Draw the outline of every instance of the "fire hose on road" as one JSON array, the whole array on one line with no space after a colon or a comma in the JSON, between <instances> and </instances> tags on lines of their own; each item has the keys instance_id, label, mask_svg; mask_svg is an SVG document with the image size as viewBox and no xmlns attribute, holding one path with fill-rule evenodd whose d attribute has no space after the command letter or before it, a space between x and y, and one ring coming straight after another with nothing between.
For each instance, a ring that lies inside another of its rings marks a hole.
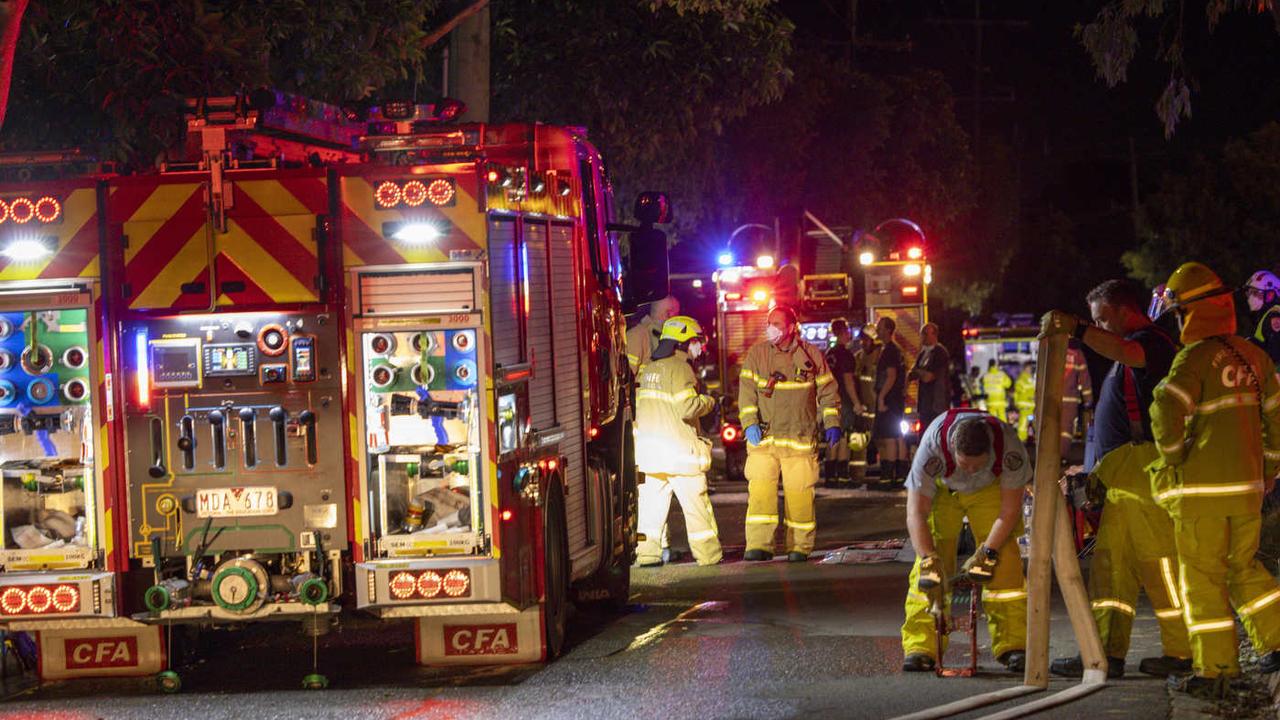
<instances>
[{"instance_id":1,"label":"fire hose on road","mask_svg":"<svg viewBox=\"0 0 1280 720\"><path fill-rule=\"evenodd\" d=\"M1027 577L1028 596L1026 666L1022 685L980 695L902 716L896 720L925 720L948 717L1044 690L1048 687L1050 616L1052 573L1056 573L1084 666L1083 682L1067 690L986 716L985 720L1003 720L1025 716L1078 699L1105 686L1107 664L1076 555L1064 499L1058 487L1061 458L1059 442L1037 442L1030 555ZM1041 339L1037 370L1036 437L1056 439L1060 436L1061 417L1059 411L1062 402L1067 341L1065 336L1056 335Z\"/></svg>"}]
</instances>

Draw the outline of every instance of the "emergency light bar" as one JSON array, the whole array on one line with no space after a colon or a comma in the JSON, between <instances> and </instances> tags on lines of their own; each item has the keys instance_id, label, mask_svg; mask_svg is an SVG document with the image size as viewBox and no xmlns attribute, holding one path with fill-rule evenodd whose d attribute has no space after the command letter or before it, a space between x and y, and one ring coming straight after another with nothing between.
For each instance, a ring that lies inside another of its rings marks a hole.
<instances>
[{"instance_id":1,"label":"emergency light bar","mask_svg":"<svg viewBox=\"0 0 1280 720\"><path fill-rule=\"evenodd\" d=\"M36 199L20 196L8 198L0 198L0 225L8 224L23 225L33 221L42 224L51 224L57 222L62 217L62 203L57 199L50 196L42 196Z\"/></svg>"},{"instance_id":2,"label":"emergency light bar","mask_svg":"<svg viewBox=\"0 0 1280 720\"><path fill-rule=\"evenodd\" d=\"M399 181L387 180L378 184L374 191L374 199L378 209L393 209L401 207L417 208L427 202L436 207L447 207L456 205L456 182L451 178L437 177Z\"/></svg>"}]
</instances>

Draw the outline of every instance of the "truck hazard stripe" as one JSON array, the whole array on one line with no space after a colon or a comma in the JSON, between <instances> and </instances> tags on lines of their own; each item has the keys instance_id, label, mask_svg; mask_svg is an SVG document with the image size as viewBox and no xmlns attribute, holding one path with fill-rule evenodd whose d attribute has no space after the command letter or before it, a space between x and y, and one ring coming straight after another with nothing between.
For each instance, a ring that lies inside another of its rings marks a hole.
<instances>
[{"instance_id":1,"label":"truck hazard stripe","mask_svg":"<svg viewBox=\"0 0 1280 720\"><path fill-rule=\"evenodd\" d=\"M62 198L63 210L62 223L43 227L39 230L41 235L53 235L57 243L56 253L42 261L14 263L0 256L0 280L26 280L38 278L73 277L94 275L97 271L98 237L97 207L96 192L94 187L73 189Z\"/></svg>"},{"instance_id":2,"label":"truck hazard stripe","mask_svg":"<svg viewBox=\"0 0 1280 720\"><path fill-rule=\"evenodd\" d=\"M137 226L138 232L129 235L129 245L126 249L126 277L134 294L129 307L168 307L181 297L180 285L189 282L207 282L208 266L206 215L198 186L186 186L191 193L182 204L166 221L154 228L144 225ZM207 298L193 299L196 306L207 305Z\"/></svg>"}]
</instances>

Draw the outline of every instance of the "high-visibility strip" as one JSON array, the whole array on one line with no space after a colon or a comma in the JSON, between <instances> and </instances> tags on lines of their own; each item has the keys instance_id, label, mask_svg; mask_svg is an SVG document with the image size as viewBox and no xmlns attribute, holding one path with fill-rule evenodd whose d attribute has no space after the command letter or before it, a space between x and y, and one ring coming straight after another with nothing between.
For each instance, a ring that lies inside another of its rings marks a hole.
<instances>
[{"instance_id":1,"label":"high-visibility strip","mask_svg":"<svg viewBox=\"0 0 1280 720\"><path fill-rule=\"evenodd\" d=\"M1208 415L1222 410L1259 405L1256 395L1240 393L1229 395L1210 401L1200 403L1195 412L1196 415Z\"/></svg>"},{"instance_id":2,"label":"high-visibility strip","mask_svg":"<svg viewBox=\"0 0 1280 720\"><path fill-rule=\"evenodd\" d=\"M1004 591L994 590L984 591L982 595L982 600L990 602L999 602L1026 599L1028 596L1026 590L1006 590Z\"/></svg>"},{"instance_id":3,"label":"high-visibility strip","mask_svg":"<svg viewBox=\"0 0 1280 720\"><path fill-rule=\"evenodd\" d=\"M814 387L814 381L779 381L774 386L775 389L791 390L792 389L806 389ZM760 383L761 387L767 386L766 382Z\"/></svg>"},{"instance_id":4,"label":"high-visibility strip","mask_svg":"<svg viewBox=\"0 0 1280 720\"><path fill-rule=\"evenodd\" d=\"M696 390L692 389L687 389L674 394L668 393L663 391L645 388L637 389L636 396L638 400L645 399L652 400L656 400L669 403L678 403L693 397L697 395Z\"/></svg>"},{"instance_id":5,"label":"high-visibility strip","mask_svg":"<svg viewBox=\"0 0 1280 720\"><path fill-rule=\"evenodd\" d=\"M921 602L930 603L931 599L926 595L915 590L909 590L907 594L907 598Z\"/></svg>"},{"instance_id":6,"label":"high-visibility strip","mask_svg":"<svg viewBox=\"0 0 1280 720\"><path fill-rule=\"evenodd\" d=\"M816 383L818 387L824 386L834 380L834 378L832 374L828 372L821 375L816 378Z\"/></svg>"},{"instance_id":7,"label":"high-visibility strip","mask_svg":"<svg viewBox=\"0 0 1280 720\"><path fill-rule=\"evenodd\" d=\"M1148 497L1139 494L1132 491L1118 488L1109 488L1107 491L1108 498L1117 501L1149 502Z\"/></svg>"},{"instance_id":8,"label":"high-visibility strip","mask_svg":"<svg viewBox=\"0 0 1280 720\"><path fill-rule=\"evenodd\" d=\"M849 462L849 466L856 466L863 467L867 465L867 462L864 460L855 460Z\"/></svg>"},{"instance_id":9,"label":"high-visibility strip","mask_svg":"<svg viewBox=\"0 0 1280 720\"><path fill-rule=\"evenodd\" d=\"M1177 385L1166 380L1163 387L1170 393L1179 399L1185 406L1188 414L1194 414L1196 410L1196 404L1188 392Z\"/></svg>"},{"instance_id":10,"label":"high-visibility strip","mask_svg":"<svg viewBox=\"0 0 1280 720\"><path fill-rule=\"evenodd\" d=\"M1174 579L1173 560L1167 556L1160 558L1161 573L1166 592L1168 595L1175 611L1180 611L1182 606L1177 586Z\"/></svg>"},{"instance_id":11,"label":"high-visibility strip","mask_svg":"<svg viewBox=\"0 0 1280 720\"><path fill-rule=\"evenodd\" d=\"M776 514L772 515L758 514L747 514L745 520L746 524L777 524L778 520L778 516Z\"/></svg>"},{"instance_id":12,"label":"high-visibility strip","mask_svg":"<svg viewBox=\"0 0 1280 720\"><path fill-rule=\"evenodd\" d=\"M687 388L672 395L672 400L676 402L680 402L697 396L697 391L692 388Z\"/></svg>"},{"instance_id":13,"label":"high-visibility strip","mask_svg":"<svg viewBox=\"0 0 1280 720\"><path fill-rule=\"evenodd\" d=\"M717 537L717 530L712 529L705 530L689 533L688 538L691 542L695 541L711 539Z\"/></svg>"},{"instance_id":14,"label":"high-visibility strip","mask_svg":"<svg viewBox=\"0 0 1280 720\"><path fill-rule=\"evenodd\" d=\"M874 382L874 375L859 375L858 380L865 382Z\"/></svg>"},{"instance_id":15,"label":"high-visibility strip","mask_svg":"<svg viewBox=\"0 0 1280 720\"><path fill-rule=\"evenodd\" d=\"M1277 392L1266 399L1263 404L1263 409L1270 411L1280 407L1280 392Z\"/></svg>"},{"instance_id":16,"label":"high-visibility strip","mask_svg":"<svg viewBox=\"0 0 1280 720\"><path fill-rule=\"evenodd\" d=\"M1187 496L1219 496L1242 495L1263 491L1264 485L1260 480L1255 482L1223 485L1202 485L1173 488L1163 491L1154 497L1157 502L1176 497Z\"/></svg>"},{"instance_id":17,"label":"high-visibility strip","mask_svg":"<svg viewBox=\"0 0 1280 720\"><path fill-rule=\"evenodd\" d=\"M1229 630L1234 632L1235 626L1235 622L1233 618L1224 618L1196 623L1187 622L1187 627L1188 633L1192 635L1210 632L1217 632Z\"/></svg>"},{"instance_id":18,"label":"high-visibility strip","mask_svg":"<svg viewBox=\"0 0 1280 720\"><path fill-rule=\"evenodd\" d=\"M1094 609L1114 609L1130 616L1136 615L1134 606L1115 599L1100 599L1091 601L1091 607Z\"/></svg>"},{"instance_id":19,"label":"high-visibility strip","mask_svg":"<svg viewBox=\"0 0 1280 720\"><path fill-rule=\"evenodd\" d=\"M812 451L814 448L814 443L775 437L771 435L763 439L761 446L771 445L803 451Z\"/></svg>"},{"instance_id":20,"label":"high-visibility strip","mask_svg":"<svg viewBox=\"0 0 1280 720\"><path fill-rule=\"evenodd\" d=\"M1071 439L1074 437L1073 433L1064 431L1060 433L1061 437L1067 439Z\"/></svg>"},{"instance_id":21,"label":"high-visibility strip","mask_svg":"<svg viewBox=\"0 0 1280 720\"><path fill-rule=\"evenodd\" d=\"M1156 617L1163 620L1178 618L1181 618L1182 614L1181 610L1177 608L1170 608L1172 609L1155 610Z\"/></svg>"},{"instance_id":22,"label":"high-visibility strip","mask_svg":"<svg viewBox=\"0 0 1280 720\"><path fill-rule=\"evenodd\" d=\"M1280 599L1280 587L1268 593L1263 595L1247 603L1243 606L1236 609L1237 613L1242 617L1249 616L1270 605Z\"/></svg>"},{"instance_id":23,"label":"high-visibility strip","mask_svg":"<svg viewBox=\"0 0 1280 720\"><path fill-rule=\"evenodd\" d=\"M640 365L640 358L636 355L631 354L627 352L627 357L632 365Z\"/></svg>"},{"instance_id":24,"label":"high-visibility strip","mask_svg":"<svg viewBox=\"0 0 1280 720\"><path fill-rule=\"evenodd\" d=\"M1078 404L1080 400L1076 397L1071 397L1063 398L1061 402L1064 404Z\"/></svg>"},{"instance_id":25,"label":"high-visibility strip","mask_svg":"<svg viewBox=\"0 0 1280 720\"><path fill-rule=\"evenodd\" d=\"M839 410L832 407L823 408L823 417L833 417L839 415Z\"/></svg>"},{"instance_id":26,"label":"high-visibility strip","mask_svg":"<svg viewBox=\"0 0 1280 720\"><path fill-rule=\"evenodd\" d=\"M1280 451L1276 451L1264 449L1264 457L1269 460L1280 460Z\"/></svg>"},{"instance_id":27,"label":"high-visibility strip","mask_svg":"<svg viewBox=\"0 0 1280 720\"><path fill-rule=\"evenodd\" d=\"M789 518L785 520L786 526L797 530L816 530L816 521L802 522L793 521Z\"/></svg>"},{"instance_id":28,"label":"high-visibility strip","mask_svg":"<svg viewBox=\"0 0 1280 720\"><path fill-rule=\"evenodd\" d=\"M761 378L749 369L743 368L740 372L740 378L754 381L758 383L760 382Z\"/></svg>"},{"instance_id":29,"label":"high-visibility strip","mask_svg":"<svg viewBox=\"0 0 1280 720\"><path fill-rule=\"evenodd\" d=\"M740 415L751 414L758 413L758 406L750 405L741 407L739 411Z\"/></svg>"},{"instance_id":30,"label":"high-visibility strip","mask_svg":"<svg viewBox=\"0 0 1280 720\"><path fill-rule=\"evenodd\" d=\"M1171 455L1181 452L1184 448L1184 440L1178 440L1169 445L1159 445L1158 448L1162 454Z\"/></svg>"}]
</instances>

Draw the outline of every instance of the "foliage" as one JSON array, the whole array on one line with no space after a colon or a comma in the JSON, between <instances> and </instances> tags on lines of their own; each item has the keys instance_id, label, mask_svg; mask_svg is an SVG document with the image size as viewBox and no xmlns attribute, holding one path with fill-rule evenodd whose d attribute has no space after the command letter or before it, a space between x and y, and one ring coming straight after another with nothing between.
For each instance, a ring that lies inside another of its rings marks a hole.
<instances>
[{"instance_id":1,"label":"foliage","mask_svg":"<svg viewBox=\"0 0 1280 720\"><path fill-rule=\"evenodd\" d=\"M665 189L678 199L677 218L684 229L694 228L707 211L701 204L716 183L715 142L729 124L763 103L779 98L788 80L791 24L758 2L741 2L741 16L732 21L721 15L684 12L663 2L655 12L647 0L616 0L585 2L581 0L519 0L496 5L493 119L531 119L588 127L593 140L610 160L613 178L623 181L616 190L624 208L638 189ZM566 43L565 27L588 28Z\"/></svg>"},{"instance_id":2,"label":"foliage","mask_svg":"<svg viewBox=\"0 0 1280 720\"><path fill-rule=\"evenodd\" d=\"M691 13L708 14L719 14L729 21L736 22L744 20L753 13L765 9L776 0L648 0L650 8L655 11L668 6L673 9L679 14Z\"/></svg>"},{"instance_id":3,"label":"foliage","mask_svg":"<svg viewBox=\"0 0 1280 720\"><path fill-rule=\"evenodd\" d=\"M1152 287L1163 282L1179 264L1192 259L1207 263L1229 284L1242 284L1254 270L1275 267L1280 261L1274 238L1280 237L1280 122L1272 122L1243 138L1227 142L1220 150L1197 157L1184 172L1167 174L1158 193L1147 198L1144 209L1147 225L1141 245L1123 255L1123 261L1132 275Z\"/></svg>"},{"instance_id":4,"label":"foliage","mask_svg":"<svg viewBox=\"0 0 1280 720\"><path fill-rule=\"evenodd\" d=\"M1211 32L1227 14L1239 11L1261 15L1268 12L1280 29L1280 8L1274 0L1212 0L1192 4L1205 7L1202 21L1192 16L1186 0L1109 0L1089 23L1076 28L1076 35L1090 56L1099 77L1112 87L1124 82L1140 47L1140 32L1151 33L1153 25L1157 43L1155 56L1169 69L1168 79L1155 105L1156 112L1163 124L1166 137L1172 136L1179 122L1191 116L1191 97L1194 78L1187 58L1202 29ZM1197 23L1196 28L1187 24Z\"/></svg>"},{"instance_id":5,"label":"foliage","mask_svg":"<svg viewBox=\"0 0 1280 720\"><path fill-rule=\"evenodd\" d=\"M439 0L348 0L323 4L323 13L309 0L43 0L28 10L15 69L11 116L5 128L5 144L24 148L77 145L100 151L109 158L147 163L181 136L178 102L188 96L227 94L240 88L271 84L332 102L359 98L387 82L408 77L420 68L426 51L420 45Z\"/></svg>"}]
</instances>

